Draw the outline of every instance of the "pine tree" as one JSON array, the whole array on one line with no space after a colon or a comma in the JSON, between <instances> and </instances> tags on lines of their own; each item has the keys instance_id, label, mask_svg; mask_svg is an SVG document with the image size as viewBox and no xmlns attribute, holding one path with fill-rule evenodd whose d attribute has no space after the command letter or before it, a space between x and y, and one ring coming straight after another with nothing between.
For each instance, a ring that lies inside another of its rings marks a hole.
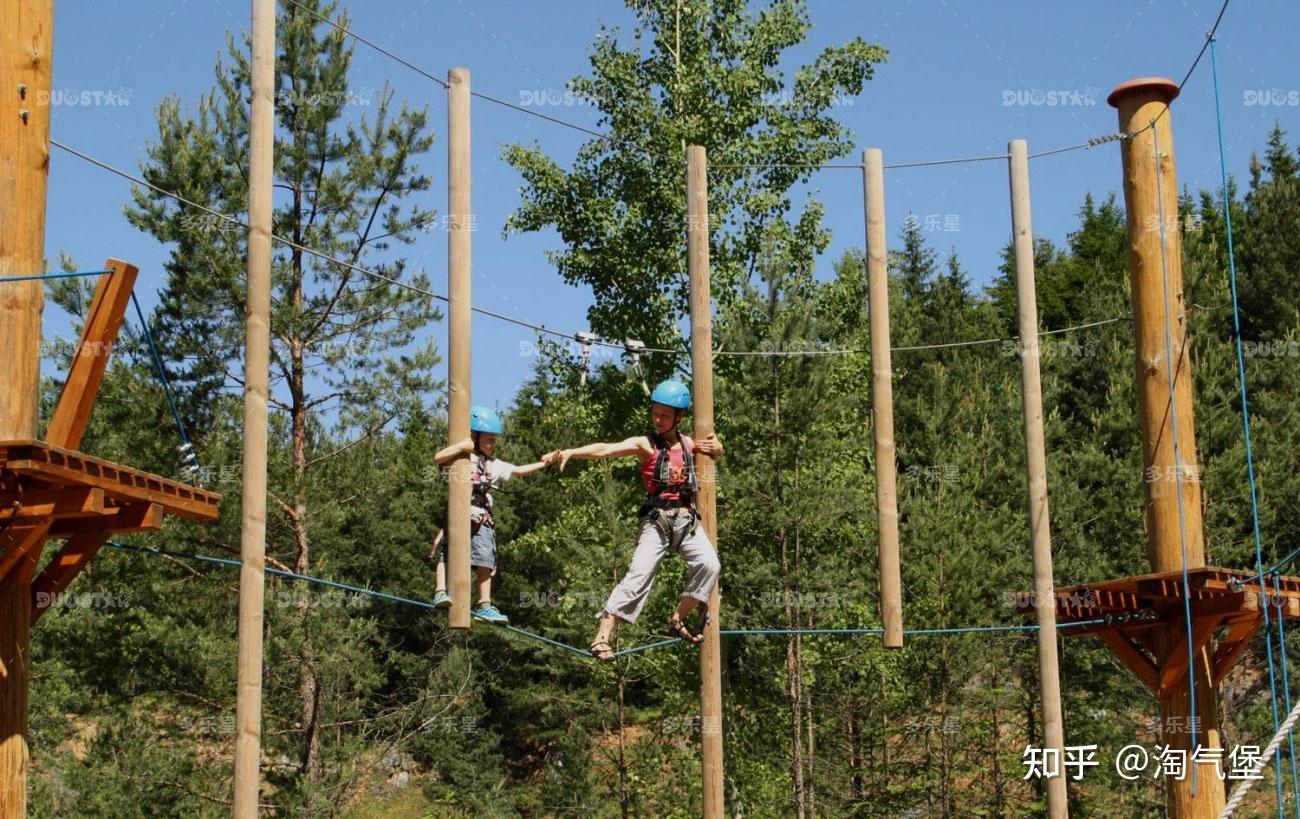
<instances>
[{"instance_id":1,"label":"pine tree","mask_svg":"<svg viewBox=\"0 0 1300 819\"><path fill-rule=\"evenodd\" d=\"M431 184L419 171L415 159L432 145L425 111L395 105L392 92L382 89L369 112L369 98L353 93L348 83L352 49L342 32L321 23L315 15L332 16L337 6L309 1L307 11L286 1L277 24L276 189L281 192L273 217L273 231L295 244L279 247L272 263L273 308L271 330L273 452L270 495L280 516L271 529L290 533L288 544L272 536L270 554L289 549L292 570L306 574L312 569L314 474L338 449L327 428L362 438L378 433L394 419L425 404L435 384L431 371L437 360L432 343L416 344L416 333L437 317L424 273L410 273L395 247L410 243L432 214L412 201ZM176 375L199 406L208 406L222 389L242 384L244 230L183 207L149 190L138 189L128 215L134 224L163 241L175 243L157 313L160 338ZM194 114L183 112L177 99L166 100L159 110L159 140L149 147L144 178L221 213L239 214L246 209L248 56L232 39L216 70L216 88L202 98ZM321 778L320 725L323 694L313 616L300 604L297 624L302 773L309 782ZM301 250L304 245L356 266L368 266L406 287L373 278Z\"/></svg>"}]
</instances>

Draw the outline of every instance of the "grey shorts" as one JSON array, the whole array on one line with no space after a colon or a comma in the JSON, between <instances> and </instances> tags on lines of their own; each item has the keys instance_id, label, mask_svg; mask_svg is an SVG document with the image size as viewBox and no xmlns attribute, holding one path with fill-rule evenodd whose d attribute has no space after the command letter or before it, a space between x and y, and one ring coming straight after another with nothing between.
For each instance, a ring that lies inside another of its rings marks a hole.
<instances>
[{"instance_id":1,"label":"grey shorts","mask_svg":"<svg viewBox=\"0 0 1300 819\"><path fill-rule=\"evenodd\" d=\"M479 567L495 569L497 561L497 547L494 529L491 525L482 525L471 535L470 552L470 563L472 567ZM446 544L444 540L440 553L439 560L445 564L447 560Z\"/></svg>"}]
</instances>

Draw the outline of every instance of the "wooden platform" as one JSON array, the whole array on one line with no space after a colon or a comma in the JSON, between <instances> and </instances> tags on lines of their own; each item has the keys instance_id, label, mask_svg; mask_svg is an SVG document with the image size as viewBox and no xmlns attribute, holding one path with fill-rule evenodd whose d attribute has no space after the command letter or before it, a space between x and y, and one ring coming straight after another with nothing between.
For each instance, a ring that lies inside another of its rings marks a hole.
<instances>
[{"instance_id":1,"label":"wooden platform","mask_svg":"<svg viewBox=\"0 0 1300 819\"><path fill-rule=\"evenodd\" d=\"M62 590L112 534L158 530L167 514L194 520L216 520L220 494L35 440L0 441L0 578L13 571L30 578L47 539L67 539L65 546L32 583L33 593L54 594Z\"/></svg>"},{"instance_id":2,"label":"wooden platform","mask_svg":"<svg viewBox=\"0 0 1300 819\"><path fill-rule=\"evenodd\" d=\"M116 506L138 503L156 503L162 506L165 513L195 520L213 520L217 518L220 495L197 487L103 460L82 453L59 448L40 441L0 441L0 520L4 519L4 509L21 496L25 484L28 491L36 487L43 489L93 488L102 490L107 501Z\"/></svg>"},{"instance_id":3,"label":"wooden platform","mask_svg":"<svg viewBox=\"0 0 1300 819\"><path fill-rule=\"evenodd\" d=\"M1265 604L1271 617L1300 618L1300 577L1281 576L1275 592L1273 578L1241 585L1255 577L1254 572L1213 567L1189 569L1186 593L1182 571L1145 575L1058 588L1054 592L1059 633L1064 637L1093 634L1107 644L1154 694L1166 695L1185 677L1188 668L1185 599L1190 602L1193 652L1210 645L1211 680L1217 686L1263 624ZM1156 662L1154 634L1173 631L1180 637L1164 664ZM1015 606L1023 615L1034 615L1033 594L1018 595Z\"/></svg>"}]
</instances>

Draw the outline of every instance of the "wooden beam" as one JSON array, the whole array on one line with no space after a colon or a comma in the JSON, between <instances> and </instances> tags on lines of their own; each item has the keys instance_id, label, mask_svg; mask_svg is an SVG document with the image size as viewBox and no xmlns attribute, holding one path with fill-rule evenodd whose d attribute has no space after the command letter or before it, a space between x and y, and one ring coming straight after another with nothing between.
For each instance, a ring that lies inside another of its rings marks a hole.
<instances>
[{"instance_id":1,"label":"wooden beam","mask_svg":"<svg viewBox=\"0 0 1300 819\"><path fill-rule=\"evenodd\" d=\"M34 569L41 548L48 535L50 522L47 518L28 522L18 522L6 527L0 535L0 578L4 578L11 573L30 577Z\"/></svg>"},{"instance_id":2,"label":"wooden beam","mask_svg":"<svg viewBox=\"0 0 1300 819\"><path fill-rule=\"evenodd\" d=\"M64 591L76 576L104 545L108 538L108 533L100 531L78 534L69 538L54 559L47 564L31 585L33 601L31 612L31 620L34 624L46 610L47 606L38 605L38 601L54 599L56 595Z\"/></svg>"},{"instance_id":3,"label":"wooden beam","mask_svg":"<svg viewBox=\"0 0 1300 819\"><path fill-rule=\"evenodd\" d=\"M1194 619L1204 616L1223 615L1231 615L1246 612L1258 612L1259 608L1258 595L1254 592L1235 594L1229 593L1214 597L1191 601L1190 606L1191 614Z\"/></svg>"},{"instance_id":4,"label":"wooden beam","mask_svg":"<svg viewBox=\"0 0 1300 819\"><path fill-rule=\"evenodd\" d=\"M6 504L0 505L0 523L16 520L27 520L41 518L55 518L99 514L104 511L104 493L102 489L91 487L71 487L73 488L35 490L15 497L16 506Z\"/></svg>"},{"instance_id":5,"label":"wooden beam","mask_svg":"<svg viewBox=\"0 0 1300 819\"><path fill-rule=\"evenodd\" d=\"M50 525L50 537L68 537L82 534L105 533L127 533L153 531L161 529L164 518L164 510L161 505L153 503L141 503L107 509L103 515L92 517L83 517L58 520Z\"/></svg>"},{"instance_id":6,"label":"wooden beam","mask_svg":"<svg viewBox=\"0 0 1300 819\"><path fill-rule=\"evenodd\" d=\"M53 445L73 450L78 449L130 299L139 269L124 261L109 257L104 268L112 272L101 277L75 352L63 388L46 433L46 440Z\"/></svg>"},{"instance_id":7,"label":"wooden beam","mask_svg":"<svg viewBox=\"0 0 1300 819\"><path fill-rule=\"evenodd\" d=\"M1262 616L1254 620L1240 623L1233 626L1215 650L1211 663L1211 677L1213 685L1217 688L1263 624Z\"/></svg>"},{"instance_id":8,"label":"wooden beam","mask_svg":"<svg viewBox=\"0 0 1300 819\"><path fill-rule=\"evenodd\" d=\"M1160 667L1159 678L1159 693L1164 696L1170 693L1185 680L1188 669L1188 641L1185 637L1186 628L1179 629L1180 639L1173 643L1171 651ZM1200 657L1203 649L1221 623L1222 617L1218 615L1207 615L1194 618L1192 622L1192 635L1191 644L1192 656Z\"/></svg>"},{"instance_id":9,"label":"wooden beam","mask_svg":"<svg viewBox=\"0 0 1300 819\"><path fill-rule=\"evenodd\" d=\"M1153 661L1126 635L1118 631L1096 631L1096 636L1109 646L1115 653L1146 686L1152 693L1156 693L1158 689L1157 669Z\"/></svg>"}]
</instances>

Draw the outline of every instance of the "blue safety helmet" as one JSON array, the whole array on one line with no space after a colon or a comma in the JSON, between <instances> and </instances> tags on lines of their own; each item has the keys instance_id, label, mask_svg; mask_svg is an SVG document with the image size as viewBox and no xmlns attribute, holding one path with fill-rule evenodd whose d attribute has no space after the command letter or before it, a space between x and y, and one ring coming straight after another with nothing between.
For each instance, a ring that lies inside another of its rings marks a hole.
<instances>
[{"instance_id":1,"label":"blue safety helmet","mask_svg":"<svg viewBox=\"0 0 1300 819\"><path fill-rule=\"evenodd\" d=\"M473 406L470 412L470 426L471 432L481 433L502 434L503 426L500 418L495 411L487 407L481 406Z\"/></svg>"},{"instance_id":2,"label":"blue safety helmet","mask_svg":"<svg viewBox=\"0 0 1300 819\"><path fill-rule=\"evenodd\" d=\"M679 381L671 380L666 380L657 385L651 396L651 401L681 410L686 410L690 405L690 392L688 387Z\"/></svg>"}]
</instances>

